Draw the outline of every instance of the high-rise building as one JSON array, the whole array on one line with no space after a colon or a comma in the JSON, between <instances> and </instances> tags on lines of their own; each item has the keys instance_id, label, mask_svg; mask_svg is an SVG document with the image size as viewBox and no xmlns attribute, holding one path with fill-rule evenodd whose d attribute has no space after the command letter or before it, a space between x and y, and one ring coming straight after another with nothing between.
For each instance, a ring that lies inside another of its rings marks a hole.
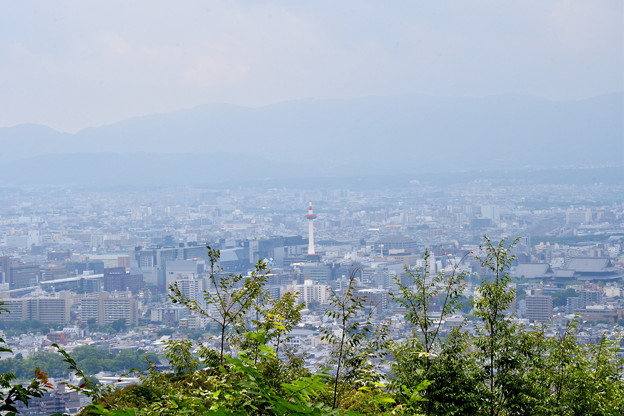
<instances>
[{"instance_id":1,"label":"high-rise building","mask_svg":"<svg viewBox=\"0 0 624 416\"><path fill-rule=\"evenodd\" d=\"M357 290L356 294L362 299L362 305L366 308L375 308L379 310L384 309L388 307L389 301L390 296L387 290L371 288Z\"/></svg>"},{"instance_id":2,"label":"high-rise building","mask_svg":"<svg viewBox=\"0 0 624 416\"><path fill-rule=\"evenodd\" d=\"M7 321L11 321L34 320L54 324L62 324L70 322L70 312L71 302L68 298L48 297L43 298L31 298L3 299L4 305L2 306L10 312L0 314L0 320Z\"/></svg>"},{"instance_id":3,"label":"high-rise building","mask_svg":"<svg viewBox=\"0 0 624 416\"><path fill-rule=\"evenodd\" d=\"M0 320L5 321L16 321L29 320L28 313L28 308L26 303L26 299L21 298L19 299L2 299L3 307L7 311L0 314Z\"/></svg>"},{"instance_id":4,"label":"high-rise building","mask_svg":"<svg viewBox=\"0 0 624 416\"><path fill-rule=\"evenodd\" d=\"M15 264L10 267L10 288L13 289L35 286L39 282L40 266L37 264Z\"/></svg>"},{"instance_id":5,"label":"high-rise building","mask_svg":"<svg viewBox=\"0 0 624 416\"><path fill-rule=\"evenodd\" d=\"M568 297L566 300L566 312L569 314L575 313L578 309L582 309L584 306L581 297L576 296L578 297Z\"/></svg>"},{"instance_id":6,"label":"high-rise building","mask_svg":"<svg viewBox=\"0 0 624 416\"><path fill-rule=\"evenodd\" d=\"M602 303L603 293L600 291L583 290L579 292L579 296L573 297L568 297L566 303L566 313L574 313L593 305L598 305Z\"/></svg>"},{"instance_id":7,"label":"high-rise building","mask_svg":"<svg viewBox=\"0 0 624 416\"><path fill-rule=\"evenodd\" d=\"M38 299L33 299L29 304L32 308L31 316L35 319L47 323L65 323L69 322L70 316L70 310L65 299L55 298L40 298Z\"/></svg>"},{"instance_id":8,"label":"high-rise building","mask_svg":"<svg viewBox=\"0 0 624 416\"><path fill-rule=\"evenodd\" d=\"M166 273L166 283L167 287L174 282L182 278L195 278L201 276L204 272L206 268L206 260L190 259L188 260L167 260L165 265Z\"/></svg>"},{"instance_id":9,"label":"high-rise building","mask_svg":"<svg viewBox=\"0 0 624 416\"><path fill-rule=\"evenodd\" d=\"M10 272L11 262L10 257L6 256L0 256L0 283L10 283Z\"/></svg>"},{"instance_id":10,"label":"high-rise building","mask_svg":"<svg viewBox=\"0 0 624 416\"><path fill-rule=\"evenodd\" d=\"M329 264L319 263L314 263L310 262L297 265L296 268L300 270L304 280L308 280L320 283L325 282L331 280L331 267Z\"/></svg>"},{"instance_id":11,"label":"high-rise building","mask_svg":"<svg viewBox=\"0 0 624 416\"><path fill-rule=\"evenodd\" d=\"M204 298L205 295L204 292L206 286L204 278L197 278L188 277L184 278L176 279L175 283L183 296L192 301L196 301L200 306L204 307L206 306L206 302Z\"/></svg>"},{"instance_id":12,"label":"high-rise building","mask_svg":"<svg viewBox=\"0 0 624 416\"><path fill-rule=\"evenodd\" d=\"M305 280L303 285L291 285L287 287L287 291L297 294L297 298L299 302L308 304L313 303L326 304L329 299L329 286L324 284L316 284L311 280Z\"/></svg>"},{"instance_id":13,"label":"high-rise building","mask_svg":"<svg viewBox=\"0 0 624 416\"><path fill-rule=\"evenodd\" d=\"M74 262L70 262L66 263L66 267L69 273L73 275L79 276L89 272L92 274L104 274L104 262L100 260L86 260L88 261Z\"/></svg>"},{"instance_id":14,"label":"high-rise building","mask_svg":"<svg viewBox=\"0 0 624 416\"><path fill-rule=\"evenodd\" d=\"M131 294L126 292L113 294L106 292L91 294L81 297L79 301L80 309L80 319L81 323L86 323L91 319L95 319L98 325L108 325L120 319L124 319L127 325L136 325L138 322L138 310L136 301Z\"/></svg>"},{"instance_id":15,"label":"high-rise building","mask_svg":"<svg viewBox=\"0 0 624 416\"><path fill-rule=\"evenodd\" d=\"M553 309L552 302L552 297L544 295L534 295L532 296L527 296L525 300L526 304L526 313L525 317L528 319L537 321L542 322L547 322L551 318Z\"/></svg>"},{"instance_id":16,"label":"high-rise building","mask_svg":"<svg viewBox=\"0 0 624 416\"><path fill-rule=\"evenodd\" d=\"M127 273L125 267L118 267L114 268L108 268L104 270L103 283L103 290L107 292L124 291L131 291L132 293L136 293L144 288L144 278L142 274L138 273Z\"/></svg>"},{"instance_id":17,"label":"high-rise building","mask_svg":"<svg viewBox=\"0 0 624 416\"><path fill-rule=\"evenodd\" d=\"M589 305L599 304L603 302L602 301L603 294L601 291L583 290L578 294L581 300L581 309Z\"/></svg>"},{"instance_id":18,"label":"high-rise building","mask_svg":"<svg viewBox=\"0 0 624 416\"><path fill-rule=\"evenodd\" d=\"M500 211L498 207L493 205L485 205L481 206L481 216L482 218L486 218L491 220L494 222L498 222L500 219Z\"/></svg>"}]
</instances>

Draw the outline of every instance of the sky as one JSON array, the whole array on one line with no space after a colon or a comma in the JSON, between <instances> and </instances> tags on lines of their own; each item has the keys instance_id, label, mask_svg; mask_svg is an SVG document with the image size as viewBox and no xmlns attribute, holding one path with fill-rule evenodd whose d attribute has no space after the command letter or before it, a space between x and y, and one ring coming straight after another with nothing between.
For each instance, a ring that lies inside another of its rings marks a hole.
<instances>
[{"instance_id":1,"label":"sky","mask_svg":"<svg viewBox=\"0 0 624 416\"><path fill-rule=\"evenodd\" d=\"M356 0L334 1L253 0L245 1L192 0L172 1L144 0L99 1L23 0L2 3L0 17L0 127L37 122L68 133L133 117L216 103L258 106L299 99L347 99L378 95L419 94L434 96L483 96L511 93L543 97L554 100L576 100L624 90L624 3L620 0L438 0L382 1Z\"/></svg>"}]
</instances>

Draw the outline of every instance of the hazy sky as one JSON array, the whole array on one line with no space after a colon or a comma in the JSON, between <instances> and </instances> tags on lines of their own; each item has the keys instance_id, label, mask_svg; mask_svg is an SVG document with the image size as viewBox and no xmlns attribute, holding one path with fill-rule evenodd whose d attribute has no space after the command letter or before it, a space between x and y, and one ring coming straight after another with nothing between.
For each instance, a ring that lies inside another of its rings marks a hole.
<instances>
[{"instance_id":1,"label":"hazy sky","mask_svg":"<svg viewBox=\"0 0 624 416\"><path fill-rule=\"evenodd\" d=\"M223 102L254 106L301 98L346 98L403 93L418 93L437 96L480 96L503 93L517 93L559 99L579 99L624 89L623 0L525 0L333 1L215 1L205 0L157 1L153 0L91 1L3 1L0 16L0 127L29 122L45 124L65 132L108 123L134 116L180 109L208 103Z\"/></svg>"}]
</instances>

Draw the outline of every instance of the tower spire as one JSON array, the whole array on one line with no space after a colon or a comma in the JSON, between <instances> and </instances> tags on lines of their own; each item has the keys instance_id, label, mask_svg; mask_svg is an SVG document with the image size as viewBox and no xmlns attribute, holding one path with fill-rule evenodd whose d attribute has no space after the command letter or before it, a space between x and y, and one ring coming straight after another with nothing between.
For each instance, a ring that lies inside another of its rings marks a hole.
<instances>
[{"instance_id":1,"label":"tower spire","mask_svg":"<svg viewBox=\"0 0 624 416\"><path fill-rule=\"evenodd\" d=\"M308 213L304 216L308 221L308 235L309 239L308 250L308 255L315 255L314 238L314 234L313 221L317 216L313 213L312 202L309 202Z\"/></svg>"}]
</instances>

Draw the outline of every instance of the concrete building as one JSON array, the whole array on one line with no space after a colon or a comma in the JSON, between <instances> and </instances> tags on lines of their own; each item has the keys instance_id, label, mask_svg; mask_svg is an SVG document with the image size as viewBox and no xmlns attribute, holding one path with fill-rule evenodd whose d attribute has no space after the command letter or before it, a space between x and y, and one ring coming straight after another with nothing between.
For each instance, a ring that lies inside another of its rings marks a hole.
<instances>
[{"instance_id":1,"label":"concrete building","mask_svg":"<svg viewBox=\"0 0 624 416\"><path fill-rule=\"evenodd\" d=\"M532 320L542 322L546 322L551 319L553 309L552 302L552 297L544 295L534 295L532 296L527 296L525 300L526 302L526 318Z\"/></svg>"},{"instance_id":2,"label":"concrete building","mask_svg":"<svg viewBox=\"0 0 624 416\"><path fill-rule=\"evenodd\" d=\"M188 309L182 305L170 304L165 304L165 305L157 307L151 309L150 314L150 320L153 322L160 322L166 325L171 326L176 326L180 320L188 318L190 314Z\"/></svg>"},{"instance_id":3,"label":"concrete building","mask_svg":"<svg viewBox=\"0 0 624 416\"><path fill-rule=\"evenodd\" d=\"M127 273L125 267L117 267L115 268L108 268L104 270L103 283L103 290L107 292L124 291L129 291L133 293L136 293L145 287L143 274L137 273Z\"/></svg>"},{"instance_id":4,"label":"concrete building","mask_svg":"<svg viewBox=\"0 0 624 416\"><path fill-rule=\"evenodd\" d=\"M37 264L13 264L10 268L10 288L13 289L35 286L39 282L40 266Z\"/></svg>"},{"instance_id":5,"label":"concrete building","mask_svg":"<svg viewBox=\"0 0 624 416\"><path fill-rule=\"evenodd\" d=\"M43 298L30 298L8 299L3 299L4 307L10 312L0 314L0 320L5 321L14 321L35 320L47 323L55 324L68 323L70 320L70 314L71 302L68 298L50 297Z\"/></svg>"},{"instance_id":6,"label":"concrete building","mask_svg":"<svg viewBox=\"0 0 624 416\"><path fill-rule=\"evenodd\" d=\"M6 284L10 283L10 273L11 261L10 257L6 256L0 256L0 284Z\"/></svg>"},{"instance_id":7,"label":"concrete building","mask_svg":"<svg viewBox=\"0 0 624 416\"><path fill-rule=\"evenodd\" d=\"M416 253L418 249L418 244L416 240L402 235L395 235L397 234L380 237L374 245L374 251L384 256L391 254L406 253Z\"/></svg>"},{"instance_id":8,"label":"concrete building","mask_svg":"<svg viewBox=\"0 0 624 416\"><path fill-rule=\"evenodd\" d=\"M127 325L136 325L138 322L138 312L137 303L130 293L126 292L113 294L106 292L91 294L81 297L79 301L80 313L80 323L86 323L91 319L95 319L98 325L108 325L120 319L124 319Z\"/></svg>"},{"instance_id":9,"label":"concrete building","mask_svg":"<svg viewBox=\"0 0 624 416\"><path fill-rule=\"evenodd\" d=\"M576 296L578 297L568 297L566 300L566 313L571 314L584 307L584 305L582 302L581 297Z\"/></svg>"},{"instance_id":10,"label":"concrete building","mask_svg":"<svg viewBox=\"0 0 624 416\"><path fill-rule=\"evenodd\" d=\"M389 303L389 294L387 290L382 289L370 288L365 289L356 290L356 294L363 299L363 306L366 308L374 308L378 310L387 308Z\"/></svg>"},{"instance_id":11,"label":"concrete building","mask_svg":"<svg viewBox=\"0 0 624 416\"><path fill-rule=\"evenodd\" d=\"M76 391L71 390L64 385L59 383L55 389L47 391L40 397L35 397L30 400L27 408L22 402L18 403L19 414L31 416L44 416L54 414L77 414L83 404L80 399L80 393Z\"/></svg>"},{"instance_id":12,"label":"concrete building","mask_svg":"<svg viewBox=\"0 0 624 416\"><path fill-rule=\"evenodd\" d=\"M196 278L202 275L206 269L205 260L188 259L190 260L170 260L166 261L165 270L166 268L166 282L167 288L174 282L183 278Z\"/></svg>"},{"instance_id":13,"label":"concrete building","mask_svg":"<svg viewBox=\"0 0 624 416\"><path fill-rule=\"evenodd\" d=\"M317 263L300 263L295 268L300 270L304 280L310 280L316 282L323 283L331 280L331 276L332 272L331 268L329 264Z\"/></svg>"},{"instance_id":14,"label":"concrete building","mask_svg":"<svg viewBox=\"0 0 624 416\"><path fill-rule=\"evenodd\" d=\"M313 303L326 304L329 299L329 286L324 284L316 284L311 280L305 280L303 285L291 285L287 287L287 291L293 293L297 293L298 302L308 304Z\"/></svg>"},{"instance_id":15,"label":"concrete building","mask_svg":"<svg viewBox=\"0 0 624 416\"><path fill-rule=\"evenodd\" d=\"M190 300L198 302L200 306L205 307L204 291L207 286L205 278L181 278L175 280L175 282L183 296L184 296Z\"/></svg>"}]
</instances>

